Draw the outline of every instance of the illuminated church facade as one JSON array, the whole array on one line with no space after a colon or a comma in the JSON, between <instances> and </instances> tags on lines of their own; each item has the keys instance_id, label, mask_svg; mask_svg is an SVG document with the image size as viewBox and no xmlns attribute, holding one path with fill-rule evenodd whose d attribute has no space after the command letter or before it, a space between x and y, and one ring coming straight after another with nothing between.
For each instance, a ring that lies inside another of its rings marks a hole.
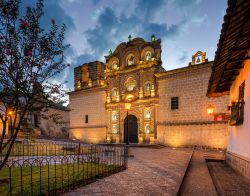
<instances>
[{"instance_id":1,"label":"illuminated church facade","mask_svg":"<svg viewBox=\"0 0 250 196\"><path fill-rule=\"evenodd\" d=\"M202 146L218 148L226 148L228 136L227 122L225 118L227 111L228 97L212 98L206 97L206 93L213 62L209 62L206 58L206 53L199 51L192 57L192 61L188 66L174 70L167 71L162 67L161 54L161 40L152 36L150 41L146 41L141 38L133 38L129 37L129 41L119 44L113 52L110 50L109 55L105 56L106 62L104 63L98 61L82 64L74 69L74 78L75 90L69 93L70 99L70 138L84 141L90 143L123 143L128 139L130 143L160 143L172 146ZM213 114L208 114L207 111L209 107L213 109ZM130 109L125 108L126 103L129 103Z\"/></svg>"}]
</instances>

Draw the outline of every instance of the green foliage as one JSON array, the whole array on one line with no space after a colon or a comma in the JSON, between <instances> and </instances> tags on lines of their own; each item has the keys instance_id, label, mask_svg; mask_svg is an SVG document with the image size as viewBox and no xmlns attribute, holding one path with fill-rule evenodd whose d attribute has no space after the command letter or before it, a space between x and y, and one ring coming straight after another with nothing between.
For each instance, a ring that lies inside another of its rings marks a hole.
<instances>
[{"instance_id":1,"label":"green foliage","mask_svg":"<svg viewBox=\"0 0 250 196\"><path fill-rule=\"evenodd\" d=\"M6 133L7 121L10 125L10 133L12 133L7 143L9 142L13 143L16 137L20 127L27 115L33 112L44 110L50 106L52 102L56 102L65 96L66 92L62 90L63 84L54 84L49 81L65 69L64 51L70 46L64 43L66 25L58 26L55 20L48 21L49 30L43 29L40 25L40 21L43 14L43 0L38 0L35 8L27 7L25 16L20 16L20 12L19 8L20 0L0 0L0 90L0 104L5 107L0 108L0 120L4 126L3 134L0 137L0 155L5 145L2 143ZM8 117L8 110L13 110L13 115Z\"/></svg>"}]
</instances>

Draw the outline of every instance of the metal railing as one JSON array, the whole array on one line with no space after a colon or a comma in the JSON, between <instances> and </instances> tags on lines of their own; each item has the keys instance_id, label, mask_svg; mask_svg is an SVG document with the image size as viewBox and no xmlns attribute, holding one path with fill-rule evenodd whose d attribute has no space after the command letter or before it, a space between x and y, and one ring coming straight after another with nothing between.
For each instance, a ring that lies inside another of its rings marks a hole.
<instances>
[{"instance_id":1,"label":"metal railing","mask_svg":"<svg viewBox=\"0 0 250 196\"><path fill-rule=\"evenodd\" d=\"M58 142L54 143L38 142L40 143L19 143L14 146L12 150L11 155L4 167L0 171L0 191L1 195L59 195L77 187L87 184L94 181L99 178L113 174L123 170L127 168L126 146L90 145L80 143Z\"/></svg>"}]
</instances>

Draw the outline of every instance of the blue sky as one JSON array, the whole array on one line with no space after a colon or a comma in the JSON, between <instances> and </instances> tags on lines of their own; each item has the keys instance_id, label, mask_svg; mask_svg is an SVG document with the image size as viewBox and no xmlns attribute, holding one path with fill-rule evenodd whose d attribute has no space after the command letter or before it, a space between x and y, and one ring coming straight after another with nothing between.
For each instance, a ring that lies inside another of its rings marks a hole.
<instances>
[{"instance_id":1,"label":"blue sky","mask_svg":"<svg viewBox=\"0 0 250 196\"><path fill-rule=\"evenodd\" d=\"M207 52L207 56L209 60L213 60L217 46L224 14L226 10L227 4L227 0L45 0L45 14L41 24L45 26L49 23L51 18L55 19L57 23L64 23L67 25L66 42L72 46L66 53L67 62L71 64L71 67L66 69L56 80L68 80L67 88L73 89L73 73L74 67L90 61L99 60L104 61L104 55L107 55L110 49L114 50L117 45L121 42L127 41L130 34L134 37L141 37L149 41L152 34L162 39L162 55L163 67L167 70L169 70L185 66L191 61L191 55L195 53L199 50ZM33 6L36 0L22 0L22 6L24 7L28 5Z\"/></svg>"}]
</instances>

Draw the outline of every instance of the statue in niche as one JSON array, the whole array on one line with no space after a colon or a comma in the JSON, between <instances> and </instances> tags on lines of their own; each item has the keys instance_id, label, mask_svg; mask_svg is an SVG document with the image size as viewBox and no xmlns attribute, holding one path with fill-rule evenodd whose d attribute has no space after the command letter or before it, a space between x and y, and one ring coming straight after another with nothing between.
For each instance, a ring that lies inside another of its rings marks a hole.
<instances>
[{"instance_id":1,"label":"statue in niche","mask_svg":"<svg viewBox=\"0 0 250 196\"><path fill-rule=\"evenodd\" d=\"M112 70L117 70L118 69L118 65L117 61L114 61L112 64Z\"/></svg>"},{"instance_id":2,"label":"statue in niche","mask_svg":"<svg viewBox=\"0 0 250 196\"><path fill-rule=\"evenodd\" d=\"M130 66L135 64L135 58L132 54L128 59L127 61L127 65Z\"/></svg>"},{"instance_id":3,"label":"statue in niche","mask_svg":"<svg viewBox=\"0 0 250 196\"><path fill-rule=\"evenodd\" d=\"M145 60L147 61L151 61L152 57L152 55L150 51L147 51L145 54Z\"/></svg>"}]
</instances>

